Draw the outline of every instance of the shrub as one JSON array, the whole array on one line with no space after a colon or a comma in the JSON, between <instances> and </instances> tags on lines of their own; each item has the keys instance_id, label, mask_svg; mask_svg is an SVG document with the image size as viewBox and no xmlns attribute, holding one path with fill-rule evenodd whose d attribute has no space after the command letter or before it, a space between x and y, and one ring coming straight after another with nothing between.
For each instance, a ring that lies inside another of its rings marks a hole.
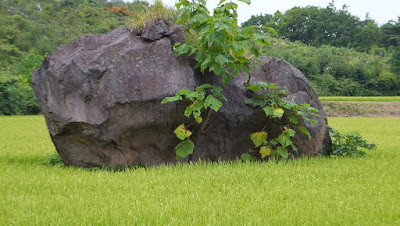
<instances>
[{"instance_id":1,"label":"shrub","mask_svg":"<svg viewBox=\"0 0 400 226\"><path fill-rule=\"evenodd\" d=\"M165 23L169 24L173 22L175 15L175 10L164 5L161 0L156 0L153 5L140 11L134 12L132 14L131 23L141 32L154 21L163 20L164 20Z\"/></svg>"},{"instance_id":2,"label":"shrub","mask_svg":"<svg viewBox=\"0 0 400 226\"><path fill-rule=\"evenodd\" d=\"M362 150L365 149L372 150L376 148L375 144L371 144L366 141L360 134L356 133L347 133L341 134L332 128L330 126L328 129L332 140L332 144L327 147L326 154L337 156L364 156L366 153Z\"/></svg>"}]
</instances>

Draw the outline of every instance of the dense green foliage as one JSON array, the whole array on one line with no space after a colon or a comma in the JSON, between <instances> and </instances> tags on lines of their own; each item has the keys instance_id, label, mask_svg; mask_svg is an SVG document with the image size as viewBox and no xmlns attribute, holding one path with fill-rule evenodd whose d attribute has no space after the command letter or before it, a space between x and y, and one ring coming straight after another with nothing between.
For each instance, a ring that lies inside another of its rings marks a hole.
<instances>
[{"instance_id":1,"label":"dense green foliage","mask_svg":"<svg viewBox=\"0 0 400 226\"><path fill-rule=\"evenodd\" d=\"M112 29L123 26L126 18L126 14L113 12L111 7L117 7L126 6L128 11L134 12L145 9L149 3L142 1L135 1L131 3L125 3L121 1L117 1L109 2L105 0L67 0L63 1L53 0L40 0L36 1L30 0L2 0L0 7L0 114L36 114L40 111L31 87L31 74L33 69L39 67L45 56L55 50L56 48L66 44L78 36L90 33L98 34L107 32Z\"/></svg>"},{"instance_id":2,"label":"dense green foliage","mask_svg":"<svg viewBox=\"0 0 400 226\"><path fill-rule=\"evenodd\" d=\"M261 163L257 162L209 163L190 164L143 169L133 171L111 172L102 170L92 171L70 167L50 166L41 164L54 152L54 147L48 133L43 116L7 116L0 119L0 225L149 225L296 225L396 225L400 223L400 195L399 191L400 183L400 156L399 150L400 118L329 118L329 124L343 132L355 131L377 145L377 150L367 152L369 156L361 158L303 158L292 161L286 161Z\"/></svg>"},{"instance_id":3,"label":"dense green foliage","mask_svg":"<svg viewBox=\"0 0 400 226\"><path fill-rule=\"evenodd\" d=\"M304 73L311 82L318 95L327 96L376 96L385 95L387 96L400 95L400 75L395 74L390 71L389 58L385 49L381 48L377 48L371 49L370 54L356 51L352 49L343 48L337 48L325 45L318 48L306 45L300 42L292 42L276 39L271 39L270 43L273 48L264 48L264 54L286 60L291 63Z\"/></svg>"},{"instance_id":4,"label":"dense green foliage","mask_svg":"<svg viewBox=\"0 0 400 226\"><path fill-rule=\"evenodd\" d=\"M326 8L310 7L295 7L283 13L278 11L274 15L264 14L253 16L241 26L269 26L275 29L285 42L276 40L272 48L265 49L266 55L281 58L289 61L301 70L311 81L319 95L365 96L370 95L400 95L400 48L398 44L400 37L400 21L390 21L380 27L368 16L364 21L349 13L346 6L339 10L331 3Z\"/></svg>"},{"instance_id":5,"label":"dense green foliage","mask_svg":"<svg viewBox=\"0 0 400 226\"><path fill-rule=\"evenodd\" d=\"M363 156L367 153L363 150L365 149L371 150L376 149L375 144L371 144L366 141L360 134L356 133L346 133L342 134L334 129L329 127L328 130L330 134L332 141L332 145L325 147L327 152L326 154L337 156L342 156L346 157L355 156Z\"/></svg>"}]
</instances>

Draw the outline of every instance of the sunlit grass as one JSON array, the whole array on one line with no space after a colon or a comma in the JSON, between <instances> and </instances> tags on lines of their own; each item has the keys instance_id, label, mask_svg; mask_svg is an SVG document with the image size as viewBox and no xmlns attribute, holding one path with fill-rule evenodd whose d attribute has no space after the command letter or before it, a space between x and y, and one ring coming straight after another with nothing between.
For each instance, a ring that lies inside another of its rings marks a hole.
<instances>
[{"instance_id":1,"label":"sunlit grass","mask_svg":"<svg viewBox=\"0 0 400 226\"><path fill-rule=\"evenodd\" d=\"M378 146L377 150L369 151L370 156L363 158L327 158L299 159L294 161L275 163L204 163L192 165L167 166L123 172L92 171L56 166L47 166L41 164L54 150L42 116L23 116L18 117L0 117L0 225L23 225L28 224L51 225L55 224L70 225L104 224L109 225L140 224L203 225L207 224L220 225L311 224L324 225L328 224L365 225L400 224L400 118L330 118L329 123L335 128L343 132L356 131Z\"/></svg>"},{"instance_id":2,"label":"sunlit grass","mask_svg":"<svg viewBox=\"0 0 400 226\"><path fill-rule=\"evenodd\" d=\"M358 96L327 96L323 97L319 97L319 99L322 101L391 101L389 102L396 101L400 101L400 96Z\"/></svg>"}]
</instances>

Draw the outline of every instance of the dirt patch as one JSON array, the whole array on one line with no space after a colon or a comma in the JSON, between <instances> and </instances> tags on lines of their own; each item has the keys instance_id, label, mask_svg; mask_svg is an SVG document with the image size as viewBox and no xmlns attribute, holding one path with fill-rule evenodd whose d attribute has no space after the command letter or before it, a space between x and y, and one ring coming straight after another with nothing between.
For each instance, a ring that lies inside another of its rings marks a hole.
<instances>
[{"instance_id":1,"label":"dirt patch","mask_svg":"<svg viewBox=\"0 0 400 226\"><path fill-rule=\"evenodd\" d=\"M322 102L324 109L329 117L400 117L400 102L361 102L339 101L328 101Z\"/></svg>"}]
</instances>

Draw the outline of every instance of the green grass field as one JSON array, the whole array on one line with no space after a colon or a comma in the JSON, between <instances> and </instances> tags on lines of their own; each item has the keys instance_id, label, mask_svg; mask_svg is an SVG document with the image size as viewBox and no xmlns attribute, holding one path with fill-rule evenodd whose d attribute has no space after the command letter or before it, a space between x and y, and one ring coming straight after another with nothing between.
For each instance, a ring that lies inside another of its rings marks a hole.
<instances>
[{"instance_id":1,"label":"green grass field","mask_svg":"<svg viewBox=\"0 0 400 226\"><path fill-rule=\"evenodd\" d=\"M327 158L299 159L294 161L274 163L229 163L170 166L122 172L92 171L56 166L48 166L41 164L54 150L42 116L18 116L14 117L0 117L0 225L59 225L125 225L129 224L164 225L264 225L268 224L291 225L400 225L400 118L330 118L328 123L341 132L356 131L378 146L377 150L369 151L369 156L362 158Z\"/></svg>"},{"instance_id":2,"label":"green grass field","mask_svg":"<svg viewBox=\"0 0 400 226\"><path fill-rule=\"evenodd\" d=\"M376 96L370 97L364 96L366 97L354 96L355 97L349 96L342 96L344 97L336 96L327 96L323 97L319 97L319 99L322 101L376 101L383 102L381 101L389 102L400 101L400 96Z\"/></svg>"}]
</instances>

